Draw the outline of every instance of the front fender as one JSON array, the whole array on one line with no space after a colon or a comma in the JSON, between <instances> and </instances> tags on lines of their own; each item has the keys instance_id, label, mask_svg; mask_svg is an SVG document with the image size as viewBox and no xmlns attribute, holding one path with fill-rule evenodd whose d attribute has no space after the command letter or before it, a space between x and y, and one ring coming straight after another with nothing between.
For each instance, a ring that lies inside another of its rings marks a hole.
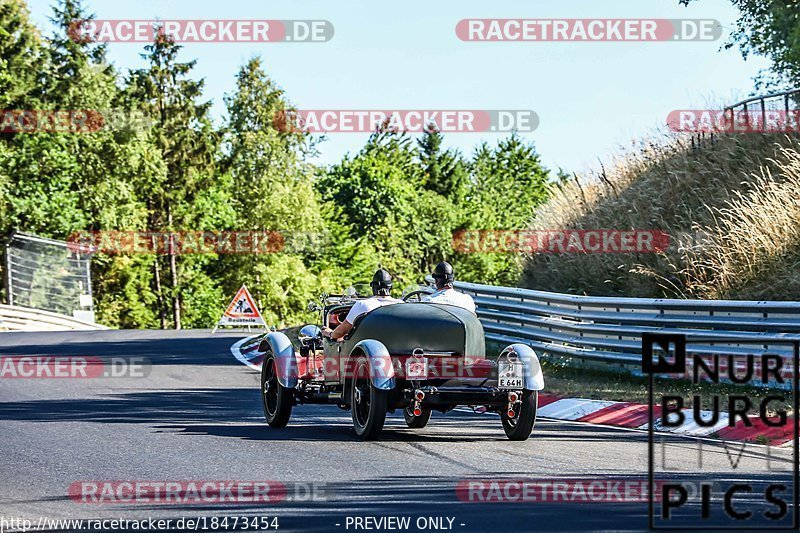
<instances>
[{"instance_id":1,"label":"front fender","mask_svg":"<svg viewBox=\"0 0 800 533\"><path fill-rule=\"evenodd\" d=\"M392 390L395 386L395 375L391 357L386 347L380 341L368 339L359 342L354 346L349 357L345 367L351 375L354 371L353 365L355 359L353 354L359 351L363 352L369 361L371 382L377 389L386 390Z\"/></svg>"},{"instance_id":2,"label":"front fender","mask_svg":"<svg viewBox=\"0 0 800 533\"><path fill-rule=\"evenodd\" d=\"M516 358L523 364L524 372L524 390L544 390L544 380L541 365L538 357L535 352L530 346L520 343L516 343L506 347L501 353L497 360L505 358L513 358L516 354Z\"/></svg>"},{"instance_id":3,"label":"front fender","mask_svg":"<svg viewBox=\"0 0 800 533\"><path fill-rule=\"evenodd\" d=\"M262 340L259 346L259 351L265 352L269 350L275 356L277 378L280 384L287 388L293 388L297 385L298 379L298 363L294 348L288 337L283 332L273 332L266 335Z\"/></svg>"}]
</instances>

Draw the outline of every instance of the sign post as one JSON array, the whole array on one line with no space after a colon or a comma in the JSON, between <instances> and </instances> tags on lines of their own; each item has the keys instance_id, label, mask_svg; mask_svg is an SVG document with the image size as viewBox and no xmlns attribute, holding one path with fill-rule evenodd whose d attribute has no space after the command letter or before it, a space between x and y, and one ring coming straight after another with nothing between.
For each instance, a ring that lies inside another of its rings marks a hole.
<instances>
[{"instance_id":1,"label":"sign post","mask_svg":"<svg viewBox=\"0 0 800 533\"><path fill-rule=\"evenodd\" d=\"M247 326L249 332L251 326L267 326L253 299L245 285L242 286L233 299L212 331L213 334L220 326Z\"/></svg>"}]
</instances>

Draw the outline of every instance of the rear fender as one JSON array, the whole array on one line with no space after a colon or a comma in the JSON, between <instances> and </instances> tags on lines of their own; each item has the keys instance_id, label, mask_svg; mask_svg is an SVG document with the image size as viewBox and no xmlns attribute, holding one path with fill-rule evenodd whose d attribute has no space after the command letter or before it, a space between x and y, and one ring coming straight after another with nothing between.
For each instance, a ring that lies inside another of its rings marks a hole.
<instances>
[{"instance_id":1,"label":"rear fender","mask_svg":"<svg viewBox=\"0 0 800 533\"><path fill-rule=\"evenodd\" d=\"M390 390L394 388L396 383L394 370L391 357L386 347L380 342L376 340L368 339L359 342L355 345L348 358L345 368L348 376L351 377L355 370L354 366L356 358L359 353L363 353L369 361L370 371L370 378L372 385L381 390Z\"/></svg>"},{"instance_id":2,"label":"rear fender","mask_svg":"<svg viewBox=\"0 0 800 533\"><path fill-rule=\"evenodd\" d=\"M524 372L524 389L538 391L544 389L544 380L541 365L538 357L534 350L529 346L521 343L516 343L506 347L499 355L498 360L506 358L513 359L515 356L523 364Z\"/></svg>"},{"instance_id":3,"label":"rear fender","mask_svg":"<svg viewBox=\"0 0 800 533\"><path fill-rule=\"evenodd\" d=\"M275 358L277 378L280 384L287 388L294 388L298 382L298 363L294 348L288 337L283 332L273 332L266 335L261 342L259 346L259 351L264 352L271 351Z\"/></svg>"}]
</instances>

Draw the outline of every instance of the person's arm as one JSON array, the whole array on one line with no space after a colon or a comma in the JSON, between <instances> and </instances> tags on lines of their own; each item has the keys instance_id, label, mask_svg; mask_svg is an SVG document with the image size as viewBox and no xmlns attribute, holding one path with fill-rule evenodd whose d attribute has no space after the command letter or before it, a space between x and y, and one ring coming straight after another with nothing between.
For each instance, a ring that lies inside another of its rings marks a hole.
<instances>
[{"instance_id":1,"label":"person's arm","mask_svg":"<svg viewBox=\"0 0 800 533\"><path fill-rule=\"evenodd\" d=\"M338 341L346 335L352 330L353 326L351 323L346 320L339 324L333 331L329 328L323 328L322 332L323 336L329 337L333 340Z\"/></svg>"},{"instance_id":2,"label":"person's arm","mask_svg":"<svg viewBox=\"0 0 800 533\"><path fill-rule=\"evenodd\" d=\"M323 335L337 341L339 340L350 332L357 317L366 312L365 305L362 301L358 301L350 309L344 321L341 322L335 329L325 328L322 330Z\"/></svg>"}]
</instances>

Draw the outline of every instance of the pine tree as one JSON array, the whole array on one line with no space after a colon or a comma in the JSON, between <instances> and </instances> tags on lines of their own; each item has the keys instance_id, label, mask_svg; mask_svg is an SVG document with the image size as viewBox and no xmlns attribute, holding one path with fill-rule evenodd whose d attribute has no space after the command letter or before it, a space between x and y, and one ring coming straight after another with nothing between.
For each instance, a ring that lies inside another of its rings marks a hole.
<instances>
[{"instance_id":1,"label":"pine tree","mask_svg":"<svg viewBox=\"0 0 800 533\"><path fill-rule=\"evenodd\" d=\"M76 38L75 27L82 22L94 19L94 15L87 13L82 0L60 0L53 10L53 15L50 20L57 27L56 32L49 40L49 69L46 88L47 98L56 108L69 109L104 110L109 108L117 92L113 67L107 61L105 44L96 43L89 40Z\"/></svg>"},{"instance_id":2,"label":"pine tree","mask_svg":"<svg viewBox=\"0 0 800 533\"><path fill-rule=\"evenodd\" d=\"M218 136L211 126L209 116L210 102L201 102L204 81L189 78L196 61L179 62L177 58L181 47L165 34L158 34L154 43L147 46L142 57L150 63L149 67L132 72L128 81L127 98L140 104L146 116L153 117L152 140L159 151L166 169L165 175L159 181L152 181L142 193L147 200L148 228L157 231L172 231L192 228L196 214L191 206L200 195L212 185L216 151L218 146ZM172 322L175 329L181 329L181 290L179 261L174 249L170 247L168 257ZM163 288L160 260L157 256L154 262L155 287L163 313L166 292ZM162 313L162 327L167 324Z\"/></svg>"},{"instance_id":3,"label":"pine tree","mask_svg":"<svg viewBox=\"0 0 800 533\"><path fill-rule=\"evenodd\" d=\"M3 0L0 4L0 110L29 109L33 108L40 89L41 80L39 77L45 61L44 51L38 30L30 22L29 13L24 0Z\"/></svg>"},{"instance_id":4,"label":"pine tree","mask_svg":"<svg viewBox=\"0 0 800 533\"><path fill-rule=\"evenodd\" d=\"M460 154L456 151L442 149L443 136L436 128L428 127L424 132L418 143L420 151L420 161L423 167L424 179L424 187L448 198L457 204L462 200L467 179L467 174L465 166Z\"/></svg>"},{"instance_id":5,"label":"pine tree","mask_svg":"<svg viewBox=\"0 0 800 533\"><path fill-rule=\"evenodd\" d=\"M238 72L236 83L236 92L226 99L229 115L227 145L229 155L228 166L234 181L234 195L244 228L286 231L318 231L321 223L316 193L313 186L313 168L303 160L311 147L309 137L302 132L276 127L276 119L286 113L289 107L282 90L278 88L265 72L260 58L253 58Z\"/></svg>"},{"instance_id":6,"label":"pine tree","mask_svg":"<svg viewBox=\"0 0 800 533\"><path fill-rule=\"evenodd\" d=\"M316 283L309 267L318 257L323 226L319 196L314 187L314 168L305 161L305 156L312 148L309 136L297 130L287 129L279 120L291 109L283 92L265 72L260 58L253 58L242 67L236 77L236 91L226 98L228 113L226 144L227 152L226 165L232 179L232 198L237 217L236 224L239 229L282 233L285 249L280 253L230 256L220 259L225 266L223 275L229 292L246 282L258 302L272 320L282 322L289 317L297 315L297 309L306 307L308 299L316 297L310 289ZM307 286L297 282L302 279L309 280ZM284 280L284 285L277 284L277 280Z\"/></svg>"}]
</instances>

